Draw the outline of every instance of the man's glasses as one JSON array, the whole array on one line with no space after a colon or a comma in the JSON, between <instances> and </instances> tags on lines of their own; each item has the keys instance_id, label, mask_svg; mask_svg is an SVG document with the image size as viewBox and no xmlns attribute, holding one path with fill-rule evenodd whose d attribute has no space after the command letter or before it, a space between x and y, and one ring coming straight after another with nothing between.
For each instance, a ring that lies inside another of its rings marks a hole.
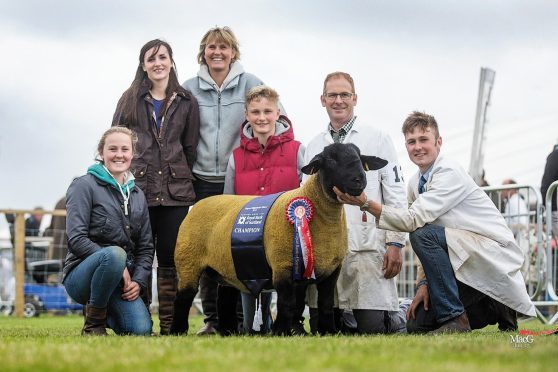
<instances>
[{"instance_id":1,"label":"man's glasses","mask_svg":"<svg viewBox=\"0 0 558 372\"><path fill-rule=\"evenodd\" d=\"M324 96L327 101L334 101L338 98L336 97L340 97L342 101L346 101L350 100L353 96L354 94L352 93L345 92L341 93L326 93Z\"/></svg>"}]
</instances>

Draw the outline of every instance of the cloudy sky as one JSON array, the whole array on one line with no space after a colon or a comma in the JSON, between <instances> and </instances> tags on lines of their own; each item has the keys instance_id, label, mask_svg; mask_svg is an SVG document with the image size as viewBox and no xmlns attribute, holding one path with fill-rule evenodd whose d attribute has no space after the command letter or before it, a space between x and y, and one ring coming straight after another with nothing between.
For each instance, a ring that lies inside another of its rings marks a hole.
<instances>
[{"instance_id":1,"label":"cloudy sky","mask_svg":"<svg viewBox=\"0 0 558 372\"><path fill-rule=\"evenodd\" d=\"M353 74L359 99L356 111L361 121L391 133L407 177L414 171L405 152L400 127L407 114L414 110L425 111L437 117L444 141L443 151L469 168L480 68L487 67L497 71L489 115L485 164L488 182L497 184L507 177L513 177L519 182L539 187L546 157L558 139L558 2L550 0L388 1L313 1L285 0L189 1L100 0L92 1L0 0L0 49L3 53L0 74L0 99L4 103L0 113L0 208L31 208L39 205L49 209L64 194L72 178L83 173L92 162L96 145L101 133L109 127L117 100L132 81L141 45L154 38L164 38L173 46L180 82L194 76L198 69L196 55L201 37L210 27L229 25L240 40L243 66L278 91L292 121L298 138L304 143L326 127L327 117L318 100L326 73L339 69Z\"/></svg>"}]
</instances>

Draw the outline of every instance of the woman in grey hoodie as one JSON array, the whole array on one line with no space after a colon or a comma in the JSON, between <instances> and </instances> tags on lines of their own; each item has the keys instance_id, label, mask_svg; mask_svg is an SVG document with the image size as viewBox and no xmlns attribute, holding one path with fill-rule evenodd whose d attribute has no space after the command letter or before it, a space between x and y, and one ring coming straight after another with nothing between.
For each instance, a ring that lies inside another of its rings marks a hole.
<instances>
[{"instance_id":1,"label":"woman in grey hoodie","mask_svg":"<svg viewBox=\"0 0 558 372\"><path fill-rule=\"evenodd\" d=\"M239 130L244 121L245 99L246 93L254 86L263 85L262 81L254 75L246 73L238 61L240 57L239 43L231 29L227 27L215 27L206 32L201 41L198 56L200 67L198 74L184 83L183 87L191 92L198 101L200 114L200 138L197 149L197 156L193 167L194 187L197 201L210 196L222 194L224 185L228 159L233 149L239 145ZM216 304L217 292L217 283L203 273L200 282L200 294L205 317L205 325L197 334L212 334L216 332L217 318Z\"/></svg>"}]
</instances>

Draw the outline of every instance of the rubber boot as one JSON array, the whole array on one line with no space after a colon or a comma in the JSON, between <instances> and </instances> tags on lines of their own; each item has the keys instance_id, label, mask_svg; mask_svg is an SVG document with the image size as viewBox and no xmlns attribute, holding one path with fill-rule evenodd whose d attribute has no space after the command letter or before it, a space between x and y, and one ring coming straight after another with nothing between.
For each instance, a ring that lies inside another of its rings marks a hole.
<instances>
[{"instance_id":1,"label":"rubber boot","mask_svg":"<svg viewBox=\"0 0 558 372\"><path fill-rule=\"evenodd\" d=\"M160 335L169 335L170 333L173 320L174 304L176 296L178 280L177 279L176 269L169 267L157 267L157 287L159 306L158 315L159 313L160 327Z\"/></svg>"},{"instance_id":2,"label":"rubber boot","mask_svg":"<svg viewBox=\"0 0 558 372\"><path fill-rule=\"evenodd\" d=\"M106 328L107 312L107 307L101 308L95 307L91 304L87 304L85 310L85 321L84 326L81 333L83 335L90 335L107 336Z\"/></svg>"}]
</instances>

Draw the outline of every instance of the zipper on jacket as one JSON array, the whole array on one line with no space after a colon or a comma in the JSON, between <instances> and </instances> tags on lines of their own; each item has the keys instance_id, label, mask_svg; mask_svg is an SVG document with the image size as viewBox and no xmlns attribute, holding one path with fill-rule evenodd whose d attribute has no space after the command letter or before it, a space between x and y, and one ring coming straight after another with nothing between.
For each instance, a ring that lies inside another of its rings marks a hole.
<instances>
[{"instance_id":1,"label":"zipper on jacket","mask_svg":"<svg viewBox=\"0 0 558 372\"><path fill-rule=\"evenodd\" d=\"M221 92L222 91L218 90L218 113L217 132L215 144L216 158L216 167L215 174L218 175L219 173L219 135L221 123Z\"/></svg>"}]
</instances>

